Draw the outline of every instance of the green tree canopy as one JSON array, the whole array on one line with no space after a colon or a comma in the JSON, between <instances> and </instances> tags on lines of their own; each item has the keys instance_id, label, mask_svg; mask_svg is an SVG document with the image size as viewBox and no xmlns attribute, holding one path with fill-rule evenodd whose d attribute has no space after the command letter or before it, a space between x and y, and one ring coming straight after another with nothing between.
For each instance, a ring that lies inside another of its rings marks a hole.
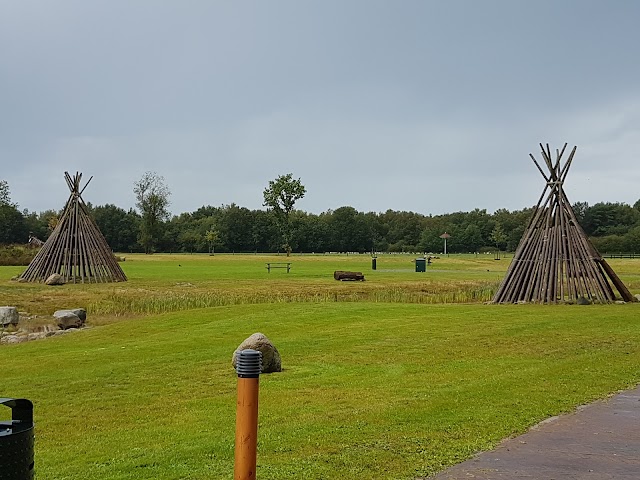
<instances>
[{"instance_id":1,"label":"green tree canopy","mask_svg":"<svg viewBox=\"0 0 640 480\"><path fill-rule=\"evenodd\" d=\"M494 227L491 233L490 237L496 246L499 251L504 248L507 240L507 236L504 231L500 222L496 222Z\"/></svg>"},{"instance_id":2,"label":"green tree canopy","mask_svg":"<svg viewBox=\"0 0 640 480\"><path fill-rule=\"evenodd\" d=\"M137 238L136 232L140 229L140 218L136 212L131 208L128 212L123 209L111 204L94 207L91 213L95 221L110 247L117 252L128 252L136 250Z\"/></svg>"},{"instance_id":3,"label":"green tree canopy","mask_svg":"<svg viewBox=\"0 0 640 480\"><path fill-rule=\"evenodd\" d=\"M0 205L11 205L10 194L9 185L8 187L8 182L4 180L0 180Z\"/></svg>"},{"instance_id":4,"label":"green tree canopy","mask_svg":"<svg viewBox=\"0 0 640 480\"><path fill-rule=\"evenodd\" d=\"M275 216L282 236L283 246L288 255L291 251L291 229L290 214L298 200L304 197L306 190L299 179L293 179L293 174L279 175L275 180L270 181L268 186L263 192L264 201L263 205L271 209Z\"/></svg>"},{"instance_id":5,"label":"green tree canopy","mask_svg":"<svg viewBox=\"0 0 640 480\"><path fill-rule=\"evenodd\" d=\"M154 247L158 244L162 234L161 225L162 221L167 219L169 215L168 207L169 205L169 198L171 193L163 177L154 172L147 171L139 181L134 184L134 192L137 200L136 205L140 209L141 216L139 242L144 249L145 253L153 253Z\"/></svg>"},{"instance_id":6,"label":"green tree canopy","mask_svg":"<svg viewBox=\"0 0 640 480\"><path fill-rule=\"evenodd\" d=\"M28 233L25 220L23 214L18 210L17 206L11 202L9 186L5 180L0 180L0 243L26 243Z\"/></svg>"}]
</instances>

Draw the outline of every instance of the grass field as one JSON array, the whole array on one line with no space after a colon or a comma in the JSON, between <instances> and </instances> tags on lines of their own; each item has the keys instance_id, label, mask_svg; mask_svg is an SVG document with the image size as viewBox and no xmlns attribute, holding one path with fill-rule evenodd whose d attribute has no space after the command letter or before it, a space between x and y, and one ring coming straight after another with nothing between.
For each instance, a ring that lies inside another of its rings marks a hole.
<instances>
[{"instance_id":1,"label":"grass field","mask_svg":"<svg viewBox=\"0 0 640 480\"><path fill-rule=\"evenodd\" d=\"M438 258L426 273L415 273L409 256L387 256L378 259L378 271L371 272L369 257L292 257L293 270L266 273L265 261L285 261L283 256L129 256L123 266L131 281L115 285L68 285L58 288L7 282L21 268L0 267L0 304L15 304L28 311L87 305L92 328L59 337L0 348L0 362L3 366L0 396L26 397L34 401L37 426L36 466L39 479L231 479L233 475L236 376L230 364L232 351L246 336L259 331L271 338L282 354L284 372L261 376L258 470L259 479L414 479L438 471L527 428L541 420L640 382L640 305L543 306L533 305L501 306L483 305L483 298L467 298L468 304L446 304L495 288L509 261L473 256ZM638 260L610 262L634 293L638 293ZM335 269L360 270L367 276L365 283L336 283L331 275ZM187 309L199 298L219 301L215 308Z\"/></svg>"},{"instance_id":2,"label":"grass field","mask_svg":"<svg viewBox=\"0 0 640 480\"><path fill-rule=\"evenodd\" d=\"M69 285L53 288L44 285L7 282L0 283L0 295L7 303L34 314L50 314L62 304L77 304L85 306L91 314L101 316L158 313L194 308L234 304L283 302L376 301L410 303L441 303L482 302L490 299L508 265L508 260L495 261L491 255L450 256L434 260L425 273L415 273L414 257L405 255L386 255L378 258L376 271L371 271L371 258L366 255L339 256L335 255L295 256L289 258L293 266L288 274L284 268L267 272L266 263L288 261L286 256L248 255L129 255L121 265L129 278L128 282L113 284ZM350 270L363 271L366 282L336 282L333 278L333 270ZM24 267L0 267L0 278L8 279L24 270Z\"/></svg>"}]
</instances>

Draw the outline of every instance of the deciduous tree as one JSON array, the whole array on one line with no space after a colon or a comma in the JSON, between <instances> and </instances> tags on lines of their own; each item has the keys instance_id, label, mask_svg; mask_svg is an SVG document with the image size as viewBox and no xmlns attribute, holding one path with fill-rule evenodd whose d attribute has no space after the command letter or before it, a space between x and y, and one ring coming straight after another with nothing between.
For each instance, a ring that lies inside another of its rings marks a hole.
<instances>
[{"instance_id":1,"label":"deciduous tree","mask_svg":"<svg viewBox=\"0 0 640 480\"><path fill-rule=\"evenodd\" d=\"M490 238L495 244L498 250L502 250L507 239L507 237L503 230L502 225L498 222L496 222L495 226L491 233Z\"/></svg>"},{"instance_id":2,"label":"deciduous tree","mask_svg":"<svg viewBox=\"0 0 640 480\"><path fill-rule=\"evenodd\" d=\"M271 209L274 214L280 230L283 242L283 247L289 256L291 251L291 238L292 234L290 218L290 214L298 200L304 197L306 190L299 179L293 179L293 175L291 173L279 176L274 180L270 181L268 187L263 191L264 201L263 205Z\"/></svg>"},{"instance_id":3,"label":"deciduous tree","mask_svg":"<svg viewBox=\"0 0 640 480\"><path fill-rule=\"evenodd\" d=\"M209 251L210 255L215 255L215 245L219 238L219 232L214 229L210 229L212 230L207 230L205 234L205 239L207 242L209 247Z\"/></svg>"},{"instance_id":4,"label":"deciduous tree","mask_svg":"<svg viewBox=\"0 0 640 480\"><path fill-rule=\"evenodd\" d=\"M145 253L153 253L154 247L158 244L161 234L161 223L168 218L169 214L168 208L169 204L169 198L171 193L163 177L154 172L149 172L145 173L139 181L134 184L134 191L137 200L136 205L139 208L141 216L139 242L144 249Z\"/></svg>"},{"instance_id":5,"label":"deciduous tree","mask_svg":"<svg viewBox=\"0 0 640 480\"><path fill-rule=\"evenodd\" d=\"M3 180L0 180L0 205L11 205L9 187L7 181Z\"/></svg>"},{"instance_id":6,"label":"deciduous tree","mask_svg":"<svg viewBox=\"0 0 640 480\"><path fill-rule=\"evenodd\" d=\"M10 193L8 184L5 180L0 180L0 243L25 243L27 240L27 233L26 226L23 214L19 211L17 205L12 203L10 197Z\"/></svg>"}]
</instances>

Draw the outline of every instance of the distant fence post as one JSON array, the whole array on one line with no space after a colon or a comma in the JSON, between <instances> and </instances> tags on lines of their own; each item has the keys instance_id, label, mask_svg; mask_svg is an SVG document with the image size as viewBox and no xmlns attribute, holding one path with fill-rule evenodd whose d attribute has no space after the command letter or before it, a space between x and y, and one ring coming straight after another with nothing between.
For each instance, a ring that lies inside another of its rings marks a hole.
<instances>
[{"instance_id":1,"label":"distant fence post","mask_svg":"<svg viewBox=\"0 0 640 480\"><path fill-rule=\"evenodd\" d=\"M236 420L235 453L234 480L256 480L257 448L258 411L259 376L261 371L262 353L251 349L244 349L237 354L236 369L238 378L237 387L237 405Z\"/></svg>"}]
</instances>

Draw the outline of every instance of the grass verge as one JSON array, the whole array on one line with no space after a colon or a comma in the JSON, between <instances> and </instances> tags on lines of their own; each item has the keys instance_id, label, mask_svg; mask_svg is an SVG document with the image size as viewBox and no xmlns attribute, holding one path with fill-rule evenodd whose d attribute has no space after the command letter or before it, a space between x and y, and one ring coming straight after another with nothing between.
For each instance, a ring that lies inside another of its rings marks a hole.
<instances>
[{"instance_id":1,"label":"grass verge","mask_svg":"<svg viewBox=\"0 0 640 480\"><path fill-rule=\"evenodd\" d=\"M236 379L229 360L234 348L248 335L260 330L272 339L282 353L285 372L261 376L258 476L262 479L411 479L438 471L527 428L541 420L640 382L640 328L637 305L569 306L409 305L372 302L240 305L181 312L111 324L60 337L0 348L0 363L4 366L1 395L33 399L37 426L36 466L39 477L61 480L92 479L232 479Z\"/></svg>"}]
</instances>

